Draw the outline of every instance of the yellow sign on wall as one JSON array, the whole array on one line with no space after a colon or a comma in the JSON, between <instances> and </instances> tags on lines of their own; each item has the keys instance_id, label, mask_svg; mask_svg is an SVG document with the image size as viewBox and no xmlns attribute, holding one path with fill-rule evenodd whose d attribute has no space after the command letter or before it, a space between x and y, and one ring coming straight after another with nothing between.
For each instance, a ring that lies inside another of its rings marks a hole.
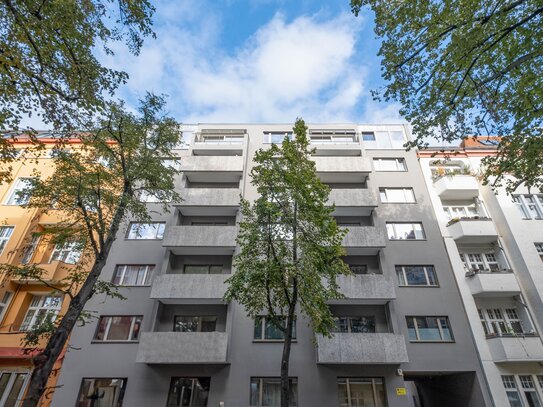
<instances>
[{"instance_id":1,"label":"yellow sign on wall","mask_svg":"<svg viewBox=\"0 0 543 407\"><path fill-rule=\"evenodd\" d=\"M403 396L407 395L407 392L405 387L398 387L400 388L396 388L396 395L399 396Z\"/></svg>"}]
</instances>

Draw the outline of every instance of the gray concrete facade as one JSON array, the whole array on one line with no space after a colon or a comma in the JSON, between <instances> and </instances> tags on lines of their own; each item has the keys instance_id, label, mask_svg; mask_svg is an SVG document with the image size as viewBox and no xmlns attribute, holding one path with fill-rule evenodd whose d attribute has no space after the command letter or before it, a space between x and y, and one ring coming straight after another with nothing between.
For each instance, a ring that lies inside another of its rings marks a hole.
<instances>
[{"instance_id":1,"label":"gray concrete facade","mask_svg":"<svg viewBox=\"0 0 543 407\"><path fill-rule=\"evenodd\" d=\"M344 260L354 268L365 265L365 273L342 278L340 283L347 298L330 305L337 318L365 318L371 320L369 332L339 332L330 338L316 337L304 315L299 315L296 324L296 339L292 346L290 376L297 378L298 407L340 407L338 381L347 378L375 378L383 381L386 402L376 407L415 407L414 400L425 400L425 407L457 406L476 407L492 405L466 315L432 204L415 151L407 152L401 146L410 136L408 128L400 125L367 126L353 124L309 125L310 134L327 134L336 131L355 135L350 143L316 140L311 145L317 149L315 158L318 175L332 188L329 202L336 202L337 221L350 229L344 241L348 256ZM235 254L238 214L232 211L237 195L252 201L258 195L249 178L253 157L258 148L267 148L271 135L291 132L292 125L201 124L183 127L185 132L194 131L192 144L179 152L183 173L176 182L185 201L174 205L169 213L161 214L156 204L149 203L153 220L166 223L166 232L162 240L126 240L124 227L115 243L102 276L106 280L112 279L117 264L155 264L155 275L150 286L119 287L126 300L95 296L85 308L98 316L135 315L144 316L138 341L101 342L93 340L98 321L77 327L70 338L72 348L67 352L52 403L54 407L75 406L83 378L127 378L123 403L124 407L166 406L172 378L211 378L207 406L246 407L250 405L251 378L279 377L282 341L256 339L255 323L238 303L225 303L221 300L224 280L233 273L232 258ZM415 317L447 318L451 339L415 341L407 324ZM406 286L399 283L397 266L433 266L438 284L430 286ZM387 223L422 223L424 238L417 240L393 240L387 235ZM210 332L174 332L176 318L209 317L215 318ZM386 203L378 198L381 188L412 188L416 200L411 203ZM403 159L407 171L378 170L377 161L384 159Z\"/></svg>"}]
</instances>

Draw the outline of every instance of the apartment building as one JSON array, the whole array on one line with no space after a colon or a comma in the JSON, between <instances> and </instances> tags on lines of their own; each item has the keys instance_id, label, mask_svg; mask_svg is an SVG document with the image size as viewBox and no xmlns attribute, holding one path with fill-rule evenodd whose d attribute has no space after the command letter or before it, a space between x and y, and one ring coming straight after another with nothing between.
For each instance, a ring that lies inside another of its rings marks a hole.
<instances>
[{"instance_id":1,"label":"apartment building","mask_svg":"<svg viewBox=\"0 0 543 407\"><path fill-rule=\"evenodd\" d=\"M477 178L483 157L495 155L498 139L491 137L477 140L467 139L458 147L442 152L440 148L419 152L420 161L430 194L430 201L434 209L467 314L494 404L500 407L527 407L543 405L543 345L540 334L543 327L543 194L520 186L511 196L502 187L494 191L488 186L483 186Z\"/></svg>"},{"instance_id":2,"label":"apartment building","mask_svg":"<svg viewBox=\"0 0 543 407\"><path fill-rule=\"evenodd\" d=\"M225 280L233 273L232 260L235 254L240 195L251 201L258 195L249 178L254 152L293 135L291 125L183 125L183 137L191 140L187 148L178 151L182 173L177 182L183 201L172 206L170 213L162 213L150 197L146 197L153 220L148 225L126 222L109 257L102 278L116 283L125 300L94 296L85 308L96 316L94 321L74 329L52 406L102 407L137 406L279 406L279 378L282 337L263 316L251 320L239 304L224 302ZM295 406L451 407L492 405L470 328L424 178L415 151L407 152L402 147L410 132L403 126L328 125L309 125L309 132L318 176L331 187L330 203L334 203L337 222L349 229L344 242L353 275L342 277L340 283L346 298L329 304L338 324L333 337L316 337L301 314L296 321L296 339L291 352L291 389Z\"/></svg>"},{"instance_id":3,"label":"apartment building","mask_svg":"<svg viewBox=\"0 0 543 407\"><path fill-rule=\"evenodd\" d=\"M45 148L38 153L25 135L20 135L13 141L19 158L11 164L12 183L0 183L0 263L13 265L26 264L36 264L44 270L43 276L48 285L38 281L5 276L1 276L0 297L0 406L17 406L20 399L26 390L32 366L31 359L43 344L38 345L37 349L31 352L25 351L22 341L26 332L36 326L43 318L54 319L58 313L62 314L68 307L69 299L60 295L55 288L79 259L79 252L71 245L58 245L46 244L36 233L59 221L54 213L44 213L39 209L27 209L20 206L27 203L30 196L18 193L27 187L36 170L44 177L51 176L53 169L51 157L58 151L56 147L58 139L54 133L40 132L37 136ZM48 384L51 388L55 385L57 376L52 376ZM78 140L70 140L71 148L77 148ZM60 369L64 356L57 361L55 369ZM45 398L42 405L46 406L50 404L50 399Z\"/></svg>"}]
</instances>

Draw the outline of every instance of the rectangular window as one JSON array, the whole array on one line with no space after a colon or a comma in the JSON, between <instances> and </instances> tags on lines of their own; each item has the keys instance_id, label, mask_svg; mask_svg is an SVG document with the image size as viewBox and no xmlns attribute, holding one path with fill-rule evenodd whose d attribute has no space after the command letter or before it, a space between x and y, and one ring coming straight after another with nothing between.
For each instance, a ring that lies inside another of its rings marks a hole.
<instances>
[{"instance_id":1,"label":"rectangular window","mask_svg":"<svg viewBox=\"0 0 543 407\"><path fill-rule=\"evenodd\" d=\"M150 281L154 271L155 267L154 265L117 265L113 276L112 283L119 286L146 286L150 285Z\"/></svg>"},{"instance_id":2,"label":"rectangular window","mask_svg":"<svg viewBox=\"0 0 543 407\"><path fill-rule=\"evenodd\" d=\"M0 229L0 254L2 253L8 242L14 230L14 226L1 226Z\"/></svg>"},{"instance_id":3,"label":"rectangular window","mask_svg":"<svg viewBox=\"0 0 543 407\"><path fill-rule=\"evenodd\" d=\"M449 342L453 341L452 333L450 327L448 317L411 316L410 317L406 317L410 342L426 341L437 342Z\"/></svg>"},{"instance_id":4,"label":"rectangular window","mask_svg":"<svg viewBox=\"0 0 543 407\"><path fill-rule=\"evenodd\" d=\"M340 333L375 333L375 316L343 316L341 317L336 317L334 318L336 325L333 332Z\"/></svg>"},{"instance_id":5,"label":"rectangular window","mask_svg":"<svg viewBox=\"0 0 543 407\"><path fill-rule=\"evenodd\" d=\"M362 136L365 143L365 148L370 149L402 149L405 142L403 132L401 131L377 131L373 132L362 132Z\"/></svg>"},{"instance_id":6,"label":"rectangular window","mask_svg":"<svg viewBox=\"0 0 543 407\"><path fill-rule=\"evenodd\" d=\"M375 137L375 133L373 132L362 132L362 140L366 142L371 142L376 140Z\"/></svg>"},{"instance_id":7,"label":"rectangular window","mask_svg":"<svg viewBox=\"0 0 543 407\"><path fill-rule=\"evenodd\" d=\"M465 266L466 270L471 271L478 273L485 272L501 272L508 271L507 267L502 267L498 261L494 252L484 252L480 253L460 253L460 256Z\"/></svg>"},{"instance_id":8,"label":"rectangular window","mask_svg":"<svg viewBox=\"0 0 543 407\"><path fill-rule=\"evenodd\" d=\"M425 234L423 228L422 223L418 222L414 223L388 223L388 221L386 225L388 237L391 240L425 240Z\"/></svg>"},{"instance_id":9,"label":"rectangular window","mask_svg":"<svg viewBox=\"0 0 543 407\"><path fill-rule=\"evenodd\" d=\"M184 265L183 273L186 274L223 274L223 265Z\"/></svg>"},{"instance_id":10,"label":"rectangular window","mask_svg":"<svg viewBox=\"0 0 543 407\"><path fill-rule=\"evenodd\" d=\"M380 195L382 203L415 203L415 198L414 193L412 188L380 188Z\"/></svg>"},{"instance_id":11,"label":"rectangular window","mask_svg":"<svg viewBox=\"0 0 543 407\"><path fill-rule=\"evenodd\" d=\"M11 300L13 296L13 292L9 291L6 291L3 295L0 301L0 322L1 322L3 318Z\"/></svg>"},{"instance_id":12,"label":"rectangular window","mask_svg":"<svg viewBox=\"0 0 543 407\"><path fill-rule=\"evenodd\" d=\"M407 167L404 158L373 158L374 167L375 171L379 171L386 172L384 171L399 172L403 172L407 171Z\"/></svg>"},{"instance_id":13,"label":"rectangular window","mask_svg":"<svg viewBox=\"0 0 543 407\"><path fill-rule=\"evenodd\" d=\"M364 407L368 406L375 407L387 407L386 394L383 378L338 378L338 387L339 407Z\"/></svg>"},{"instance_id":14,"label":"rectangular window","mask_svg":"<svg viewBox=\"0 0 543 407\"><path fill-rule=\"evenodd\" d=\"M36 234L34 234L28 244L24 249L21 261L22 264L27 264L31 261L40 241L41 237L40 235Z\"/></svg>"},{"instance_id":15,"label":"rectangular window","mask_svg":"<svg viewBox=\"0 0 543 407\"><path fill-rule=\"evenodd\" d=\"M99 322L97 330L95 334L94 340L99 341L138 341L143 316L101 316Z\"/></svg>"},{"instance_id":16,"label":"rectangular window","mask_svg":"<svg viewBox=\"0 0 543 407\"><path fill-rule=\"evenodd\" d=\"M522 388L527 401L528 401L528 406L542 407L541 400L536 390L534 381L531 375L520 375L519 377Z\"/></svg>"},{"instance_id":17,"label":"rectangular window","mask_svg":"<svg viewBox=\"0 0 543 407\"><path fill-rule=\"evenodd\" d=\"M174 332L215 332L217 323L217 316L174 316Z\"/></svg>"},{"instance_id":18,"label":"rectangular window","mask_svg":"<svg viewBox=\"0 0 543 407\"><path fill-rule=\"evenodd\" d=\"M174 169L172 170L180 171L181 169L181 163L180 159L162 159L162 163L164 167Z\"/></svg>"},{"instance_id":19,"label":"rectangular window","mask_svg":"<svg viewBox=\"0 0 543 407\"><path fill-rule=\"evenodd\" d=\"M543 242L535 242L534 245L538 254L539 254L542 260L543 260Z\"/></svg>"},{"instance_id":20,"label":"rectangular window","mask_svg":"<svg viewBox=\"0 0 543 407\"><path fill-rule=\"evenodd\" d=\"M516 309L514 308L491 308L487 309L479 309L479 314L486 336L512 336L526 333L521 320Z\"/></svg>"},{"instance_id":21,"label":"rectangular window","mask_svg":"<svg viewBox=\"0 0 543 407\"><path fill-rule=\"evenodd\" d=\"M172 377L168 396L167 407L207 407L210 388L210 377L184 378L176 377Z\"/></svg>"},{"instance_id":22,"label":"rectangular window","mask_svg":"<svg viewBox=\"0 0 543 407\"><path fill-rule=\"evenodd\" d=\"M250 407L281 407L281 383L280 378L272 377L261 378L253 377L250 384ZM294 407L298 406L297 397L297 378L289 378L289 401L290 399L289 406Z\"/></svg>"},{"instance_id":23,"label":"rectangular window","mask_svg":"<svg viewBox=\"0 0 543 407\"><path fill-rule=\"evenodd\" d=\"M275 325L271 320L272 319L265 316L260 316L255 318L254 325L254 340L278 340L280 341L284 340L284 332ZM277 323L282 326L286 326L286 317L278 317ZM292 336L293 339L296 339L296 321L294 321Z\"/></svg>"},{"instance_id":24,"label":"rectangular window","mask_svg":"<svg viewBox=\"0 0 543 407\"><path fill-rule=\"evenodd\" d=\"M473 204L472 205L456 206L443 206L443 208L445 215L448 220L465 218L485 217L486 216L481 205L479 208L477 205Z\"/></svg>"},{"instance_id":25,"label":"rectangular window","mask_svg":"<svg viewBox=\"0 0 543 407\"><path fill-rule=\"evenodd\" d=\"M156 196L156 195L151 192L146 190L142 190L139 195L138 201L145 203L158 203L162 201Z\"/></svg>"},{"instance_id":26,"label":"rectangular window","mask_svg":"<svg viewBox=\"0 0 543 407\"><path fill-rule=\"evenodd\" d=\"M76 264L79 260L81 255L82 245L78 242L71 241L67 241L67 242L56 244L51 256L50 262L57 261L61 261L68 264Z\"/></svg>"},{"instance_id":27,"label":"rectangular window","mask_svg":"<svg viewBox=\"0 0 543 407\"><path fill-rule=\"evenodd\" d=\"M309 137L311 144L350 144L357 143L358 139L354 130L310 130L310 135Z\"/></svg>"},{"instance_id":28,"label":"rectangular window","mask_svg":"<svg viewBox=\"0 0 543 407\"><path fill-rule=\"evenodd\" d=\"M27 177L25 178L19 178L16 180L7 200L5 201L5 205L26 205L30 201L31 193L32 180L35 178Z\"/></svg>"},{"instance_id":29,"label":"rectangular window","mask_svg":"<svg viewBox=\"0 0 543 407\"><path fill-rule=\"evenodd\" d=\"M84 378L82 381L79 393L77 405L76 407L89 407L93 406L108 407L121 407L122 405L127 382L127 378Z\"/></svg>"},{"instance_id":30,"label":"rectangular window","mask_svg":"<svg viewBox=\"0 0 543 407\"><path fill-rule=\"evenodd\" d=\"M543 195L531 194L525 194L523 195L513 195L512 199L515 205L519 211L523 219L543 219Z\"/></svg>"},{"instance_id":31,"label":"rectangular window","mask_svg":"<svg viewBox=\"0 0 543 407\"><path fill-rule=\"evenodd\" d=\"M32 298L31 303L19 331L28 331L40 326L43 323L51 323L55 321L62 305L62 298L58 296L44 295L34 295Z\"/></svg>"},{"instance_id":32,"label":"rectangular window","mask_svg":"<svg viewBox=\"0 0 543 407\"><path fill-rule=\"evenodd\" d=\"M350 264L348 266L352 273L356 275L364 275L368 274L368 266L364 264L360 265Z\"/></svg>"},{"instance_id":33,"label":"rectangular window","mask_svg":"<svg viewBox=\"0 0 543 407\"><path fill-rule=\"evenodd\" d=\"M127 234L126 238L133 240L145 240L162 239L164 234L165 226L165 222L154 222L150 223L130 223Z\"/></svg>"},{"instance_id":34,"label":"rectangular window","mask_svg":"<svg viewBox=\"0 0 543 407\"><path fill-rule=\"evenodd\" d=\"M281 144L285 138L292 140L293 136L293 132L264 132L264 137L263 142L266 144Z\"/></svg>"},{"instance_id":35,"label":"rectangular window","mask_svg":"<svg viewBox=\"0 0 543 407\"><path fill-rule=\"evenodd\" d=\"M24 394L26 385L30 375L26 372L22 371L0 371L0 406L7 407L11 407L20 406L19 402Z\"/></svg>"},{"instance_id":36,"label":"rectangular window","mask_svg":"<svg viewBox=\"0 0 543 407\"><path fill-rule=\"evenodd\" d=\"M399 281L399 286L438 286L438 283L434 267L432 266L396 266L396 271Z\"/></svg>"},{"instance_id":37,"label":"rectangular window","mask_svg":"<svg viewBox=\"0 0 543 407\"><path fill-rule=\"evenodd\" d=\"M506 391L507 397L511 407L523 407L523 404L521 400L519 392L518 392L514 376L512 375L503 375L502 380L504 387Z\"/></svg>"}]
</instances>

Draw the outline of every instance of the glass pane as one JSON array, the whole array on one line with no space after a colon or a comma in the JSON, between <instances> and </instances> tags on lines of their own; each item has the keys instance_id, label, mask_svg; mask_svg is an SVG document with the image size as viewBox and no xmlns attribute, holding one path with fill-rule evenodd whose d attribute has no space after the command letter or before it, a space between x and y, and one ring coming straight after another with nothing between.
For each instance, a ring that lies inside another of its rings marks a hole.
<instances>
[{"instance_id":1,"label":"glass pane","mask_svg":"<svg viewBox=\"0 0 543 407\"><path fill-rule=\"evenodd\" d=\"M77 407L87 407L91 406L108 407L121 407L124 394L123 390L126 380L127 379L83 379L78 402Z\"/></svg>"},{"instance_id":2,"label":"glass pane","mask_svg":"<svg viewBox=\"0 0 543 407\"><path fill-rule=\"evenodd\" d=\"M27 374L21 373L17 373L8 396L5 402L4 407L14 407L18 405L19 395L23 386Z\"/></svg>"},{"instance_id":3,"label":"glass pane","mask_svg":"<svg viewBox=\"0 0 543 407\"><path fill-rule=\"evenodd\" d=\"M373 391L373 387L370 379L350 379L351 407L378 407L375 402Z\"/></svg>"},{"instance_id":4,"label":"glass pane","mask_svg":"<svg viewBox=\"0 0 543 407\"><path fill-rule=\"evenodd\" d=\"M223 266L221 265L212 265L211 267L210 265L209 272L211 274L222 274L223 272Z\"/></svg>"},{"instance_id":5,"label":"glass pane","mask_svg":"<svg viewBox=\"0 0 543 407\"><path fill-rule=\"evenodd\" d=\"M207 265L185 265L184 268L184 273L187 274L208 274L209 270L209 266Z\"/></svg>"},{"instance_id":6,"label":"glass pane","mask_svg":"<svg viewBox=\"0 0 543 407\"><path fill-rule=\"evenodd\" d=\"M260 340L258 339L263 339L262 334L262 321L263 317L256 317L254 321L254 339Z\"/></svg>"},{"instance_id":7,"label":"glass pane","mask_svg":"<svg viewBox=\"0 0 543 407\"><path fill-rule=\"evenodd\" d=\"M419 337L420 340L436 341L440 341L441 338L437 323L437 318L429 317L428 318L422 317L416 317L417 325L418 325Z\"/></svg>"},{"instance_id":8,"label":"glass pane","mask_svg":"<svg viewBox=\"0 0 543 407\"><path fill-rule=\"evenodd\" d=\"M279 339L283 339L284 335L282 331L273 323L269 320L266 320L265 333L265 339L273 339L271 340ZM282 318L276 322L284 325L284 321Z\"/></svg>"},{"instance_id":9,"label":"glass pane","mask_svg":"<svg viewBox=\"0 0 543 407\"><path fill-rule=\"evenodd\" d=\"M427 285L426 275L423 267L419 266L410 266L408 267L404 267L405 271L406 278L408 283L408 285L412 285L416 286L421 285Z\"/></svg>"},{"instance_id":10,"label":"glass pane","mask_svg":"<svg viewBox=\"0 0 543 407\"><path fill-rule=\"evenodd\" d=\"M449 326L448 321L446 318L439 318L439 321L441 328L443 336L442 340L449 341L453 340L452 339L452 337Z\"/></svg>"},{"instance_id":11,"label":"glass pane","mask_svg":"<svg viewBox=\"0 0 543 407\"><path fill-rule=\"evenodd\" d=\"M414 341L418 340L417 336L413 317L407 317L407 323L409 338L410 340Z\"/></svg>"},{"instance_id":12,"label":"glass pane","mask_svg":"<svg viewBox=\"0 0 543 407\"><path fill-rule=\"evenodd\" d=\"M521 401L519 393L517 392L508 391L507 394L508 400L509 402L511 407L523 407L523 405Z\"/></svg>"},{"instance_id":13,"label":"glass pane","mask_svg":"<svg viewBox=\"0 0 543 407\"><path fill-rule=\"evenodd\" d=\"M115 271L112 281L112 283L116 285L120 285L123 272L125 267L123 266L118 266Z\"/></svg>"},{"instance_id":14,"label":"glass pane","mask_svg":"<svg viewBox=\"0 0 543 407\"><path fill-rule=\"evenodd\" d=\"M198 327L199 317L195 316L176 316L174 320L174 332L198 332Z\"/></svg>"},{"instance_id":15,"label":"glass pane","mask_svg":"<svg viewBox=\"0 0 543 407\"><path fill-rule=\"evenodd\" d=\"M3 397L4 393L6 390L6 388L11 377L11 373L3 373L0 378L0 399Z\"/></svg>"},{"instance_id":16,"label":"glass pane","mask_svg":"<svg viewBox=\"0 0 543 407\"><path fill-rule=\"evenodd\" d=\"M131 339L132 340L137 340L139 337L139 335L141 327L142 317L135 317L135 320L132 332Z\"/></svg>"},{"instance_id":17,"label":"glass pane","mask_svg":"<svg viewBox=\"0 0 543 407\"><path fill-rule=\"evenodd\" d=\"M216 330L216 326L217 318L216 316L204 316L206 317L202 317L201 330L201 332L213 332Z\"/></svg>"},{"instance_id":18,"label":"glass pane","mask_svg":"<svg viewBox=\"0 0 543 407\"><path fill-rule=\"evenodd\" d=\"M123 281L123 285L136 285L137 281L137 275L138 267L136 266L127 266L126 269Z\"/></svg>"},{"instance_id":19,"label":"glass pane","mask_svg":"<svg viewBox=\"0 0 543 407\"><path fill-rule=\"evenodd\" d=\"M339 407L351 407L351 405L349 402L348 392L347 388L347 384L345 379L338 379L338 393Z\"/></svg>"},{"instance_id":20,"label":"glass pane","mask_svg":"<svg viewBox=\"0 0 543 407\"><path fill-rule=\"evenodd\" d=\"M535 391L527 391L523 394L525 394L528 404L529 407L541 407L541 403L537 394Z\"/></svg>"},{"instance_id":21,"label":"glass pane","mask_svg":"<svg viewBox=\"0 0 543 407\"><path fill-rule=\"evenodd\" d=\"M406 285L406 282L402 268L403 267L396 267L396 270L399 282L399 285Z\"/></svg>"},{"instance_id":22,"label":"glass pane","mask_svg":"<svg viewBox=\"0 0 543 407\"><path fill-rule=\"evenodd\" d=\"M403 133L400 131L391 131L390 133L390 137L392 145L392 148L403 148L404 140Z\"/></svg>"},{"instance_id":23,"label":"glass pane","mask_svg":"<svg viewBox=\"0 0 543 407\"><path fill-rule=\"evenodd\" d=\"M108 334L107 340L128 340L129 338L130 329L132 321L132 317L128 316L116 316L112 318L111 316L112 320Z\"/></svg>"},{"instance_id":24,"label":"glass pane","mask_svg":"<svg viewBox=\"0 0 543 407\"><path fill-rule=\"evenodd\" d=\"M382 379L374 379L374 384L376 392L377 399L376 400L376 406L379 407L385 407L387 406L386 397L386 393L383 381Z\"/></svg>"},{"instance_id":25,"label":"glass pane","mask_svg":"<svg viewBox=\"0 0 543 407\"><path fill-rule=\"evenodd\" d=\"M375 136L378 148L383 148L387 149L392 147L390 140L388 131L383 132L379 131L380 132L375 132Z\"/></svg>"},{"instance_id":26,"label":"glass pane","mask_svg":"<svg viewBox=\"0 0 543 407\"><path fill-rule=\"evenodd\" d=\"M352 270L350 271L357 275L362 275L367 274L367 265L349 265L349 269Z\"/></svg>"},{"instance_id":27,"label":"glass pane","mask_svg":"<svg viewBox=\"0 0 543 407\"><path fill-rule=\"evenodd\" d=\"M351 332L356 333L375 333L375 318L372 316L364 316L360 317L350 317Z\"/></svg>"},{"instance_id":28,"label":"glass pane","mask_svg":"<svg viewBox=\"0 0 543 407\"><path fill-rule=\"evenodd\" d=\"M95 337L96 340L104 340L105 338L105 331L107 327L107 324L110 318L108 317L102 317L99 322L98 328Z\"/></svg>"},{"instance_id":29,"label":"glass pane","mask_svg":"<svg viewBox=\"0 0 543 407\"><path fill-rule=\"evenodd\" d=\"M437 285L437 281L435 273L434 267L426 267L426 269L429 281L429 285Z\"/></svg>"}]
</instances>

